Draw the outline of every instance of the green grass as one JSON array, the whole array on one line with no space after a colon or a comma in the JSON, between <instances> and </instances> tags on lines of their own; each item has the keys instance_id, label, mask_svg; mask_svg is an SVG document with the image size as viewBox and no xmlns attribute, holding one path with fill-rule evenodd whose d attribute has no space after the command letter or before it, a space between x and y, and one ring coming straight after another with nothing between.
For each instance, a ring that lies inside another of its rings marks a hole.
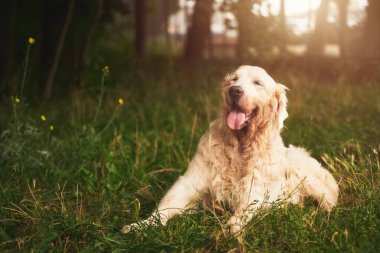
<instances>
[{"instance_id":1,"label":"green grass","mask_svg":"<svg viewBox=\"0 0 380 253\"><path fill-rule=\"evenodd\" d=\"M372 83L358 85L347 83L336 85L314 83L306 78L295 76L290 73L273 73L276 79L289 86L289 115L283 135L286 143L305 147L330 170L339 182L341 193L338 206L329 214L308 203L302 208L290 205L285 208L275 207L260 211L249 224L244 238L240 241L228 235L225 225L230 213L227 209L219 214L203 210L173 218L166 227L149 227L124 236L119 232L122 226L148 216L167 189L185 169L196 149L197 142L217 113L220 104L219 83L226 71L207 68L191 74L172 66L162 71L131 71L115 77L111 66L111 78L106 80L103 100L98 113L98 90L87 88L43 106L28 104L28 100L23 98L20 104L9 102L2 116L0 151L0 251L37 251L95 252L102 251L154 252L226 252L230 251L267 252L283 251L302 252L380 252L380 182L379 177L380 127L380 86ZM124 105L118 105L118 97L124 98ZM40 121L40 114L47 116L47 121ZM53 123L54 131L48 130Z\"/></svg>"}]
</instances>

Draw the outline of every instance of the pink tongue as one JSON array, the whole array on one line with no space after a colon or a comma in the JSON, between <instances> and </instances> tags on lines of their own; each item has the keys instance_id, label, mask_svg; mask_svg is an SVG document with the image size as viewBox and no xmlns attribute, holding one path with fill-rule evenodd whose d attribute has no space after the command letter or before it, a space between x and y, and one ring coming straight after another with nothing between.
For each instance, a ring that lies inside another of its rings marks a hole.
<instances>
[{"instance_id":1,"label":"pink tongue","mask_svg":"<svg viewBox=\"0 0 380 253\"><path fill-rule=\"evenodd\" d=\"M231 111L228 116L227 119L227 123L228 127L234 130L240 129L243 124L245 120L245 114L241 112L233 111Z\"/></svg>"}]
</instances>

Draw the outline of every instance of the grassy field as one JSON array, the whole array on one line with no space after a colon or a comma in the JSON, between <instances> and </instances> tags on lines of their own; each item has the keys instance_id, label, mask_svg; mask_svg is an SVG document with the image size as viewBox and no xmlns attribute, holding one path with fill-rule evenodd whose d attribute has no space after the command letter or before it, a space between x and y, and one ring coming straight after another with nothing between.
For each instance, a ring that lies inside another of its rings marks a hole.
<instances>
[{"instance_id":1,"label":"grassy field","mask_svg":"<svg viewBox=\"0 0 380 253\"><path fill-rule=\"evenodd\" d=\"M238 251L257 252L380 252L380 167L379 163L380 141L380 86L374 82L367 82L359 85L346 82L340 84L318 83L296 75L279 71L272 74L275 79L289 86L289 114L283 136L286 143L305 147L330 171L339 182L341 193L338 206L329 214L308 203L302 208L290 205L285 208L275 207L260 211L249 224L244 238L239 241L227 234L225 224L230 214L229 209L217 214L203 210L173 218L166 227L145 228L127 235L119 233L123 225L147 216L177 177L184 172L196 148L197 142L215 116L220 103L219 84L227 69L205 69L192 74L173 66L161 71L127 71L116 78L112 69L109 77L105 77L105 87L101 93L101 72L94 79L99 84L97 88L85 88L45 105L38 105L25 98L8 100L2 110L0 136L0 251L55 252L97 252L101 251L154 252L233 252Z\"/></svg>"}]
</instances>

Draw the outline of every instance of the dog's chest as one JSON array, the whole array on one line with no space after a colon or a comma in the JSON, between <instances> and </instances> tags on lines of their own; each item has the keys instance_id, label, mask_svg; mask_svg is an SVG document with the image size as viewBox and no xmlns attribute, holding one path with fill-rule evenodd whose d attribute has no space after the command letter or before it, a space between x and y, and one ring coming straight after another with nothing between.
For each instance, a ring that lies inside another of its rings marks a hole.
<instances>
[{"instance_id":1,"label":"dog's chest","mask_svg":"<svg viewBox=\"0 0 380 253\"><path fill-rule=\"evenodd\" d=\"M239 185L242 178L246 177L250 170L248 161L242 159L242 155L237 150L231 149L226 150L221 150L222 154L219 155L219 159L214 159L210 167L212 168L212 180L210 190L212 194L217 201L229 201L234 198L234 194L238 191Z\"/></svg>"},{"instance_id":2,"label":"dog's chest","mask_svg":"<svg viewBox=\"0 0 380 253\"><path fill-rule=\"evenodd\" d=\"M273 159L268 155L266 156L262 154L252 154L248 158L244 158L242 154L235 150L227 150L230 152L222 154L219 159L213 159L212 167L212 179L210 189L210 191L215 200L221 202L228 202L233 207L238 204L247 187L249 187L253 184L258 184L262 186L263 190L267 190L273 193L272 187L276 188L274 193L277 197L277 188L281 188L280 180L281 176L273 170L269 169L273 166Z\"/></svg>"}]
</instances>

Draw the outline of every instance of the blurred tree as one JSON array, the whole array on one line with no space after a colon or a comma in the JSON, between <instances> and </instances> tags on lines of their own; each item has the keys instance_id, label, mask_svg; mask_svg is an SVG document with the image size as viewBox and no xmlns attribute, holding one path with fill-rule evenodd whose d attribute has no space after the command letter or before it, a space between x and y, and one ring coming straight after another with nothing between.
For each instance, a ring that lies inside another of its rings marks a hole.
<instances>
[{"instance_id":1,"label":"blurred tree","mask_svg":"<svg viewBox=\"0 0 380 253\"><path fill-rule=\"evenodd\" d=\"M102 0L83 0L79 1L75 1L71 15L71 21L67 29L65 39L61 50L62 50L55 76L51 85L68 91L70 88L77 87L82 84L83 75L89 48L93 40L93 36L97 29L100 20L104 13L103 8L109 8L118 0L108 0L108 5ZM62 11L62 9L68 9L69 2L65 0L47 1L45 0L44 7L42 27L42 46L40 58L40 69L41 73L48 73L51 69L53 62L56 49L59 44L60 35L64 29L67 18L67 13ZM47 80L43 80L43 84L47 84ZM55 89L52 86L50 93Z\"/></svg>"},{"instance_id":2,"label":"blurred tree","mask_svg":"<svg viewBox=\"0 0 380 253\"><path fill-rule=\"evenodd\" d=\"M363 48L365 57L369 58L380 59L380 35L379 31L380 17L379 13L380 13L380 0L368 0L368 5L366 9L367 16L364 25L363 36L363 40L362 44L366 46L360 48Z\"/></svg>"},{"instance_id":3,"label":"blurred tree","mask_svg":"<svg viewBox=\"0 0 380 253\"><path fill-rule=\"evenodd\" d=\"M274 16L269 12L269 15L263 14L262 10L265 9L270 10L270 2L263 0L240 0L237 2L232 1L232 10L238 22L238 41L236 47L236 54L239 59L249 58L253 56L260 57L272 57L274 50L272 50L276 47L284 46L285 42L284 33L287 33L286 24L279 22L278 17ZM285 28L281 26L285 24Z\"/></svg>"},{"instance_id":4,"label":"blurred tree","mask_svg":"<svg viewBox=\"0 0 380 253\"><path fill-rule=\"evenodd\" d=\"M348 8L349 0L336 0L338 1L339 17L339 40L340 54L341 58L345 59L347 56L347 41L348 23L347 25L348 19L347 21Z\"/></svg>"},{"instance_id":5,"label":"blurred tree","mask_svg":"<svg viewBox=\"0 0 380 253\"><path fill-rule=\"evenodd\" d=\"M170 15L174 13L179 10L179 5L178 0L160 0L156 1L149 1L147 8L147 24L148 22L147 38L148 42L152 42L153 39L155 43L148 43L151 47L152 45L165 46L161 42L165 42L167 48L158 48L158 50L166 50L170 55L171 49L170 35L168 30L169 22Z\"/></svg>"},{"instance_id":6,"label":"blurred tree","mask_svg":"<svg viewBox=\"0 0 380 253\"><path fill-rule=\"evenodd\" d=\"M43 93L40 91L45 91L47 86L47 80L48 76L54 79L55 75L49 74L55 56L59 37L67 15L67 11L63 12L62 10L68 9L68 2L56 0L56 1L43 0L42 6L41 29L41 38L38 43L41 47L39 59L39 71L41 74L41 81L40 79L41 86L38 92ZM50 86L53 80L50 80Z\"/></svg>"},{"instance_id":7,"label":"blurred tree","mask_svg":"<svg viewBox=\"0 0 380 253\"><path fill-rule=\"evenodd\" d=\"M186 62L190 62L195 63L203 59L203 58L207 43L207 40L210 39L211 33L210 27L211 25L211 16L213 12L213 0L197 0L195 4L194 11L192 17L191 23L188 29L184 52L184 58Z\"/></svg>"},{"instance_id":8,"label":"blurred tree","mask_svg":"<svg viewBox=\"0 0 380 253\"><path fill-rule=\"evenodd\" d=\"M164 32L165 36L166 44L169 54L171 53L172 49L172 48L169 31L168 29L169 25L169 19L171 14L175 12L179 9L179 5L178 0L161 0L167 3L165 4L164 2L163 7L164 25Z\"/></svg>"},{"instance_id":9,"label":"blurred tree","mask_svg":"<svg viewBox=\"0 0 380 253\"><path fill-rule=\"evenodd\" d=\"M284 53L286 49L287 35L286 15L285 12L285 0L280 0L280 5L279 20L280 24L281 40L279 40L279 45L280 53Z\"/></svg>"},{"instance_id":10,"label":"blurred tree","mask_svg":"<svg viewBox=\"0 0 380 253\"><path fill-rule=\"evenodd\" d=\"M0 95L10 95L14 96L16 94L20 95L18 90L20 83L22 69L25 56L25 49L28 42L28 37L33 37L36 39L37 43L30 52L29 59L29 65L27 73L27 81L31 78L33 70L37 67L35 62L39 47L40 23L42 0L29 1L17 0L4 0L0 2L0 87ZM30 87L30 82L28 86Z\"/></svg>"},{"instance_id":11,"label":"blurred tree","mask_svg":"<svg viewBox=\"0 0 380 253\"><path fill-rule=\"evenodd\" d=\"M163 9L164 23L164 30L165 38L167 49L169 53L171 52L171 48L170 37L168 29L169 23L169 19L172 8L171 3L174 1L169 1L171 2L168 4L162 4L164 5ZM178 1L175 1L175 5L176 3L178 6Z\"/></svg>"},{"instance_id":12,"label":"blurred tree","mask_svg":"<svg viewBox=\"0 0 380 253\"><path fill-rule=\"evenodd\" d=\"M66 36L71 20L74 8L75 0L71 0L68 4L67 12L63 28L60 33L58 42L55 49L54 54L53 61L50 70L49 70L45 88L44 93L45 98L49 98L51 96L53 87L54 80L60 60L63 47Z\"/></svg>"},{"instance_id":13,"label":"blurred tree","mask_svg":"<svg viewBox=\"0 0 380 253\"><path fill-rule=\"evenodd\" d=\"M1 81L5 82L9 77L12 64L12 57L14 42L13 44L14 39L14 35L16 23L17 13L17 4L18 0L5 0L0 2L0 65L0 91L8 92L6 85L1 85L2 83Z\"/></svg>"},{"instance_id":14,"label":"blurred tree","mask_svg":"<svg viewBox=\"0 0 380 253\"><path fill-rule=\"evenodd\" d=\"M81 8L77 8L77 15L76 19L82 19L82 26L76 34L69 36L76 41L72 43L77 45L75 48L73 56L74 56L74 64L71 65L72 67L71 73L73 78L72 83L77 86L80 85L85 65L85 60L87 53L88 49L90 45L93 34L97 27L103 13L103 0L91 0L92 4L84 3L82 2Z\"/></svg>"},{"instance_id":15,"label":"blurred tree","mask_svg":"<svg viewBox=\"0 0 380 253\"><path fill-rule=\"evenodd\" d=\"M255 17L252 12L252 8L253 4L257 2L262 2L255 0L239 0L233 7L236 18L238 22L238 41L236 50L237 58L241 58L246 56L250 46L254 44L253 38L255 30L254 24L255 20L254 21Z\"/></svg>"},{"instance_id":16,"label":"blurred tree","mask_svg":"<svg viewBox=\"0 0 380 253\"><path fill-rule=\"evenodd\" d=\"M103 8L107 9L109 15L115 10L122 11L121 6L126 6L122 0L83 0L79 1L71 0L56 0L52 1L44 0L25 1L21 0L5 0L0 2L0 88L1 92L15 94L18 84L22 62L25 56L25 45L29 36L35 37L37 42L30 54L29 61L28 77L33 78L33 75L38 73L34 82L27 83L28 95L51 97L53 90L69 90L70 86L80 84L84 70L86 56L98 23L103 15ZM39 83L38 87L32 86Z\"/></svg>"},{"instance_id":17,"label":"blurred tree","mask_svg":"<svg viewBox=\"0 0 380 253\"><path fill-rule=\"evenodd\" d=\"M147 15L146 0L135 0L134 5L135 3L135 54L136 60L140 61L144 58L146 51L146 17Z\"/></svg>"},{"instance_id":18,"label":"blurred tree","mask_svg":"<svg viewBox=\"0 0 380 253\"><path fill-rule=\"evenodd\" d=\"M329 0L321 0L316 19L315 28L314 32L311 36L308 47L308 54L319 56L323 54L324 46L326 41L327 21L329 2Z\"/></svg>"}]
</instances>

